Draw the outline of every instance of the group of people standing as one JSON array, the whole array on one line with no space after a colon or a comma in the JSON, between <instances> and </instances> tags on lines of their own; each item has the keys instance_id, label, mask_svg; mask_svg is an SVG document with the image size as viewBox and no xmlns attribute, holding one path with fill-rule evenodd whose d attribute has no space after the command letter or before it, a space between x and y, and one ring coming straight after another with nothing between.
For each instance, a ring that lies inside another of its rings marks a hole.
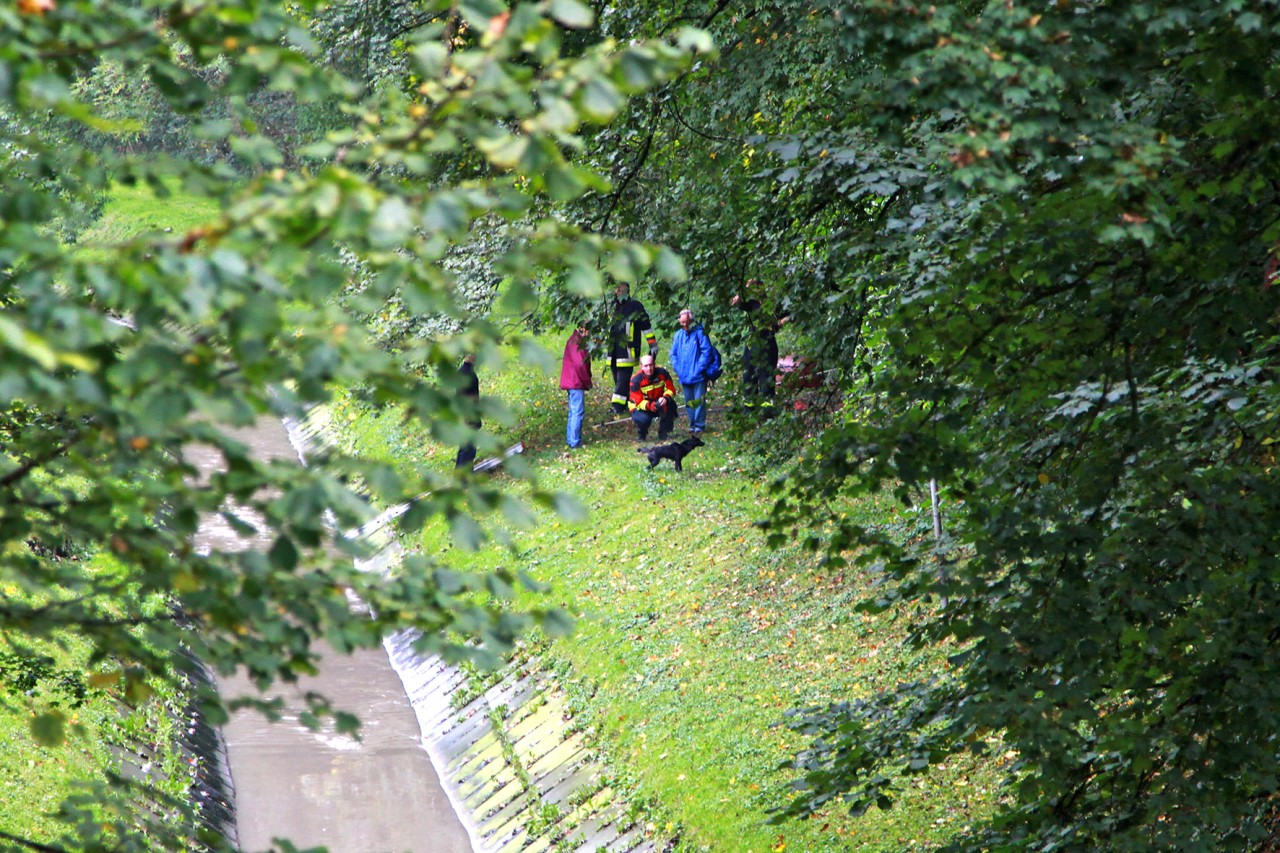
<instances>
[{"instance_id":1,"label":"group of people standing","mask_svg":"<svg viewBox=\"0 0 1280 853\"><path fill-rule=\"evenodd\" d=\"M639 440L646 440L653 423L658 422L657 439L666 439L673 430L677 416L676 389L671 373L657 364L658 343L647 310L630 293L628 284L617 285L608 342L609 366L614 384L611 405L619 417L629 412ZM679 379L692 435L699 436L706 430L706 395L713 378L714 351L709 339L689 308L679 311L678 326L670 347L670 364ZM773 405L775 368L778 354L776 332L789 319L784 317L755 323L744 353L744 396L747 409ZM568 394L568 421L565 440L570 449L581 448L586 391L593 388L587 326L577 327L566 344L562 361L561 388ZM746 296L736 294L730 302L757 320L762 313L760 300L750 292L761 283L753 279L746 283Z\"/></svg>"}]
</instances>

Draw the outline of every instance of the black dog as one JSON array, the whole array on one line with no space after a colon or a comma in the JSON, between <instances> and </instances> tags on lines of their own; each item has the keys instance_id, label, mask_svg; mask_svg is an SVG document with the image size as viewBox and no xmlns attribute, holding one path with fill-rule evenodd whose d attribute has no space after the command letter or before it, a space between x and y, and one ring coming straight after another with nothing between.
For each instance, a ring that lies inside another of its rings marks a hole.
<instances>
[{"instance_id":1,"label":"black dog","mask_svg":"<svg viewBox=\"0 0 1280 853\"><path fill-rule=\"evenodd\" d=\"M650 470L654 468L663 458L673 461L676 471L682 471L682 461L685 456L704 443L699 436L694 435L682 441L645 448L637 448L637 452L645 453L648 457Z\"/></svg>"}]
</instances>

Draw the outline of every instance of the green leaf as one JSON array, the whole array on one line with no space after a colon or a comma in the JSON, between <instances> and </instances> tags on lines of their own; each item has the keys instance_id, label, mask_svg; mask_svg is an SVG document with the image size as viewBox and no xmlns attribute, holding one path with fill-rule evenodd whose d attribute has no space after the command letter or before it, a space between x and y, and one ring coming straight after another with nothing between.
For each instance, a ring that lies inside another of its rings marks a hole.
<instances>
[{"instance_id":1,"label":"green leaf","mask_svg":"<svg viewBox=\"0 0 1280 853\"><path fill-rule=\"evenodd\" d=\"M451 534L456 545L465 550L473 552L479 550L485 540L485 535L482 528L470 516L463 514L457 514L450 518Z\"/></svg>"},{"instance_id":2,"label":"green leaf","mask_svg":"<svg viewBox=\"0 0 1280 853\"><path fill-rule=\"evenodd\" d=\"M1236 19L1236 23L1241 32L1248 33L1255 32L1261 30L1264 24L1262 16L1254 11L1240 13Z\"/></svg>"},{"instance_id":3,"label":"green leaf","mask_svg":"<svg viewBox=\"0 0 1280 853\"><path fill-rule=\"evenodd\" d=\"M673 283L682 283L688 280L688 274L683 261L676 253L665 247L659 247L654 263L655 272L666 281Z\"/></svg>"},{"instance_id":4,"label":"green leaf","mask_svg":"<svg viewBox=\"0 0 1280 853\"><path fill-rule=\"evenodd\" d=\"M510 282L503 290L496 307L499 313L514 315L520 315L532 309L537 304L538 296L537 292L530 282L523 280L516 280Z\"/></svg>"},{"instance_id":5,"label":"green leaf","mask_svg":"<svg viewBox=\"0 0 1280 853\"><path fill-rule=\"evenodd\" d=\"M0 342L10 349L34 361L44 370L53 370L57 364L57 358L53 350L37 335L21 327L8 317L0 316Z\"/></svg>"},{"instance_id":6,"label":"green leaf","mask_svg":"<svg viewBox=\"0 0 1280 853\"><path fill-rule=\"evenodd\" d=\"M581 195L587 188L587 183L580 175L578 170L571 166L555 164L546 170L545 177L547 191L552 200L561 202L573 200Z\"/></svg>"},{"instance_id":7,"label":"green leaf","mask_svg":"<svg viewBox=\"0 0 1280 853\"><path fill-rule=\"evenodd\" d=\"M433 40L416 44L410 54L416 69L421 76L428 78L434 78L439 76L443 73L448 57L448 52L443 44L438 41Z\"/></svg>"},{"instance_id":8,"label":"green leaf","mask_svg":"<svg viewBox=\"0 0 1280 853\"><path fill-rule=\"evenodd\" d=\"M553 638L570 636L576 627L574 619L565 611L558 609L552 609L540 614L538 624L547 635Z\"/></svg>"},{"instance_id":9,"label":"green leaf","mask_svg":"<svg viewBox=\"0 0 1280 853\"><path fill-rule=\"evenodd\" d=\"M579 108L588 119L600 123L609 122L625 104L625 99L613 84L606 80L594 77L585 84L579 97Z\"/></svg>"},{"instance_id":10,"label":"green leaf","mask_svg":"<svg viewBox=\"0 0 1280 853\"><path fill-rule=\"evenodd\" d=\"M438 231L448 235L464 232L471 222L466 206L459 197L450 193L438 193L430 198L423 215L423 226L429 231Z\"/></svg>"},{"instance_id":11,"label":"green leaf","mask_svg":"<svg viewBox=\"0 0 1280 853\"><path fill-rule=\"evenodd\" d=\"M514 594L514 589L510 582L498 572L485 577L485 589L495 598L501 600L508 600L512 598Z\"/></svg>"},{"instance_id":12,"label":"green leaf","mask_svg":"<svg viewBox=\"0 0 1280 853\"><path fill-rule=\"evenodd\" d=\"M513 169L517 167L529 152L531 143L528 137L509 134L502 134L477 138L476 146L494 166L504 169Z\"/></svg>"},{"instance_id":13,"label":"green leaf","mask_svg":"<svg viewBox=\"0 0 1280 853\"><path fill-rule=\"evenodd\" d=\"M279 166L284 163L284 158L279 149L272 140L264 136L255 135L253 136L236 136L229 139L228 144L234 154L253 166L263 168Z\"/></svg>"},{"instance_id":14,"label":"green leaf","mask_svg":"<svg viewBox=\"0 0 1280 853\"><path fill-rule=\"evenodd\" d=\"M526 530L532 527L537 522L537 517L524 502L510 495L504 495L501 504L503 515L510 524L517 529Z\"/></svg>"},{"instance_id":15,"label":"green leaf","mask_svg":"<svg viewBox=\"0 0 1280 853\"><path fill-rule=\"evenodd\" d=\"M559 363L535 340L527 338L522 338L519 343L520 360L522 364L539 370L549 375L559 368Z\"/></svg>"},{"instance_id":16,"label":"green leaf","mask_svg":"<svg viewBox=\"0 0 1280 853\"><path fill-rule=\"evenodd\" d=\"M549 7L549 15L565 27L573 29L589 28L595 24L595 16L593 11L587 6L577 0L550 0Z\"/></svg>"},{"instance_id":17,"label":"green leaf","mask_svg":"<svg viewBox=\"0 0 1280 853\"><path fill-rule=\"evenodd\" d=\"M292 540L286 536L279 536L275 541L268 553L268 558L272 566L286 572L294 572L299 564L299 554Z\"/></svg>"},{"instance_id":18,"label":"green leaf","mask_svg":"<svg viewBox=\"0 0 1280 853\"><path fill-rule=\"evenodd\" d=\"M63 713L55 710L34 715L31 721L30 728L32 736L41 746L50 747L62 746L66 739L66 719Z\"/></svg>"},{"instance_id":19,"label":"green leaf","mask_svg":"<svg viewBox=\"0 0 1280 853\"><path fill-rule=\"evenodd\" d=\"M607 263L608 272L618 280L628 282L636 282L640 280L648 269L651 262L651 250L639 244L624 244L611 254Z\"/></svg>"},{"instance_id":20,"label":"green leaf","mask_svg":"<svg viewBox=\"0 0 1280 853\"><path fill-rule=\"evenodd\" d=\"M458 6L461 15L471 27L483 32L489 21L507 11L506 5L498 0L467 0Z\"/></svg>"},{"instance_id":21,"label":"green leaf","mask_svg":"<svg viewBox=\"0 0 1280 853\"><path fill-rule=\"evenodd\" d=\"M592 266L588 266L584 264L578 264L571 268L566 279L566 287L571 293L588 298L597 298L603 293L603 278L598 270Z\"/></svg>"},{"instance_id":22,"label":"green leaf","mask_svg":"<svg viewBox=\"0 0 1280 853\"><path fill-rule=\"evenodd\" d=\"M354 735L358 735L361 725L359 719L348 712L342 711L334 711L334 718L335 729L339 734Z\"/></svg>"},{"instance_id":23,"label":"green leaf","mask_svg":"<svg viewBox=\"0 0 1280 853\"><path fill-rule=\"evenodd\" d=\"M382 202L378 207L370 224L370 237L374 246L380 248L389 248L402 244L409 234L413 226L412 214L404 200L398 197L391 197Z\"/></svg>"},{"instance_id":24,"label":"green leaf","mask_svg":"<svg viewBox=\"0 0 1280 853\"><path fill-rule=\"evenodd\" d=\"M622 85L629 91L641 91L659 82L662 66L654 52L648 49L630 48L622 54L619 63Z\"/></svg>"},{"instance_id":25,"label":"green leaf","mask_svg":"<svg viewBox=\"0 0 1280 853\"><path fill-rule=\"evenodd\" d=\"M710 34L704 30L690 27L682 27L676 33L676 43L683 50L701 54L708 54L714 52L715 47L714 42Z\"/></svg>"}]
</instances>

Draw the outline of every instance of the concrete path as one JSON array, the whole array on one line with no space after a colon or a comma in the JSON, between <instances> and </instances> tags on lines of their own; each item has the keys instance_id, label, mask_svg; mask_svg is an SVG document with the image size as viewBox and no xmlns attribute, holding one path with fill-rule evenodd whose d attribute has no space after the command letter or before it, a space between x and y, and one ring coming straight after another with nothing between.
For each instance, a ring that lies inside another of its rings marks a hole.
<instances>
[{"instance_id":1,"label":"concrete path","mask_svg":"<svg viewBox=\"0 0 1280 853\"><path fill-rule=\"evenodd\" d=\"M234 790L239 847L248 851L267 850L275 838L287 838L300 849L322 845L335 853L468 853L473 849L468 834L454 812L424 747L415 714L383 648L350 655L325 654L318 676L274 692L286 701L286 718L273 725L254 712L238 713L223 729ZM354 713L363 723L360 741L329 731L312 732L296 721L304 691L318 691L331 698L337 708ZM238 436L266 458L298 458L281 423L266 419ZM240 539L216 518L203 522L196 545L206 548L242 548L256 545ZM245 678L219 680L220 693L228 697L254 691ZM207 449L191 448L187 457L205 471L217 460Z\"/></svg>"}]
</instances>

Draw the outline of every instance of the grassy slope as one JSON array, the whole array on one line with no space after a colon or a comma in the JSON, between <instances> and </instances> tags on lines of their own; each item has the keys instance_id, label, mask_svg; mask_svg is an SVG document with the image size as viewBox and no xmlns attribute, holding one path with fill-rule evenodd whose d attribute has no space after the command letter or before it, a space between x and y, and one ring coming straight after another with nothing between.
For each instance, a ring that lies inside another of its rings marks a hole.
<instances>
[{"instance_id":1,"label":"grassy slope","mask_svg":"<svg viewBox=\"0 0 1280 853\"><path fill-rule=\"evenodd\" d=\"M500 397L517 410L518 420L505 437L525 439L540 486L573 494L588 509L588 520L573 524L546 513L517 537L519 554L495 547L468 554L454 549L443 523L427 526L419 545L456 568L481 570L504 566L528 571L550 587L553 599L580 619L574 636L534 648L544 666L556 671L620 777L689 850L738 851L901 850L931 847L965 824L995 796L990 779L977 765L953 765L924 782L910 782L897 808L852 821L838 811L815 821L766 826L767 810L782 801L786 780L775 769L798 743L779 722L789 707L862 696L939 663L940 654L920 655L901 646L905 619L856 613L852 606L868 585L858 575L819 572L799 549L769 551L753 522L767 514L768 498L737 447L721 434L722 419L712 414L707 445L688 458L684 474L676 474L667 463L652 473L638 453L628 424L587 432L587 448L567 458L563 453L564 401L555 379L514 358L498 375L481 370L482 393ZM405 424L395 410L369 414L348 402L339 406L350 444L403 465L451 466L453 449L433 445L418 424ZM606 388L590 391L587 422L609 418ZM862 505L848 511L885 517L891 508ZM562 338L539 342L558 360Z\"/></svg>"},{"instance_id":2,"label":"grassy slope","mask_svg":"<svg viewBox=\"0 0 1280 853\"><path fill-rule=\"evenodd\" d=\"M100 779L105 770L117 764L107 745L118 741L122 732L131 729L150 734L163 742L173 721L155 707L122 718L117 702L102 691L91 691L87 704L73 710L56 688L56 678L42 679L30 695L14 690L8 679L0 678L0 831L48 842L58 837L64 829L49 816L75 787L78 780ZM102 219L81 237L80 244L87 253L100 244L123 240L147 230L184 229L212 218L217 210L209 201L180 194L159 202L144 188L118 187ZM34 644L35 652L53 657L55 670L84 676L91 649L70 637L58 640ZM32 716L56 705L66 711L70 725L68 742L60 747L41 747L34 741L30 729ZM26 653L25 636L10 637L0 630L0 653ZM4 597L23 597L17 586L0 587ZM173 792L181 794L186 784L180 781ZM109 561L99 560L95 564L108 568ZM177 765L165 768L175 773Z\"/></svg>"},{"instance_id":3,"label":"grassy slope","mask_svg":"<svg viewBox=\"0 0 1280 853\"><path fill-rule=\"evenodd\" d=\"M79 236L77 251L92 259L105 246L129 240L146 232L182 233L198 225L207 224L215 218L219 212L216 203L207 198L190 195L175 188L167 198L157 199L148 187L143 185L127 186L118 184L113 187L110 200L100 220Z\"/></svg>"},{"instance_id":4,"label":"grassy slope","mask_svg":"<svg viewBox=\"0 0 1280 853\"><path fill-rule=\"evenodd\" d=\"M111 727L110 705L99 698L80 708L71 710L51 679L42 679L30 695L18 692L8 683L0 683L0 831L49 843L61 834L61 827L50 817L64 797L72 791L76 780L98 777L109 760L101 735ZM30 728L33 715L55 707L65 708L73 727L69 741L60 747L42 747L34 741ZM58 671L78 671L87 657L86 650L73 645L68 649L60 649L56 644L38 644L36 650L53 658ZM0 632L0 651L14 653L6 637Z\"/></svg>"}]
</instances>

